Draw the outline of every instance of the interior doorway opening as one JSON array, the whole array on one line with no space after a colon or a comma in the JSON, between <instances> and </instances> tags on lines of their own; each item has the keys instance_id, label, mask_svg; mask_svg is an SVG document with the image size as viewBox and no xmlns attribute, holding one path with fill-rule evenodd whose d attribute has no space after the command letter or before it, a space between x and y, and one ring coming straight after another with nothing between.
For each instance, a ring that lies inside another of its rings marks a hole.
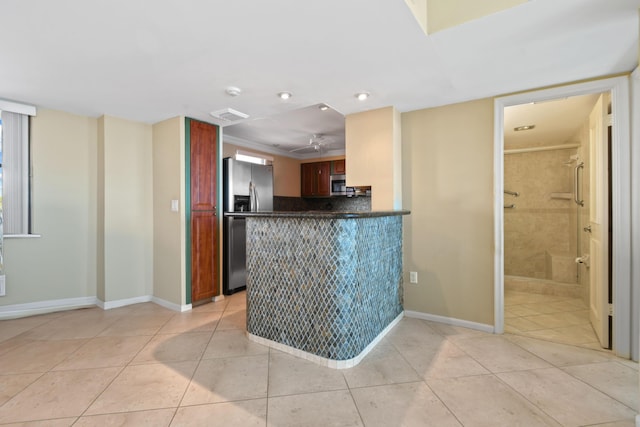
<instances>
[{"instance_id":1,"label":"interior doorway opening","mask_svg":"<svg viewBox=\"0 0 640 427\"><path fill-rule=\"evenodd\" d=\"M611 348L609 321L603 331L600 314L611 301L608 250L609 242L592 254L592 228L597 229L604 211L606 223L610 215L610 201L607 194L595 196L593 189L609 189L609 176L599 166L606 165L609 171L609 151L590 146L606 142L603 138L595 139L595 129L605 129L608 118L602 105L610 106L610 96L607 92L568 97L546 101L509 106L504 108L504 257L505 331L514 334L590 348ZM607 205L597 220L593 214L599 204ZM605 186L594 185L597 171ZM604 268L605 277L591 279ZM607 260L594 260L595 255Z\"/></svg>"},{"instance_id":2,"label":"interior doorway opening","mask_svg":"<svg viewBox=\"0 0 640 427\"><path fill-rule=\"evenodd\" d=\"M610 266L613 301L612 309L615 314L613 318L612 349L616 355L627 358L631 357L631 311L630 252L631 244L629 231L631 224L630 191L631 187L629 117L629 83L627 77L618 77L502 97L495 100L494 120L494 159L495 169L494 180L495 256L494 260L495 294L495 333L505 332L505 217L504 208L507 201L504 191L517 191L504 187L505 108L535 102L541 102L590 94L611 93L611 106L617 117L612 125L610 180L611 186L611 253Z\"/></svg>"}]
</instances>

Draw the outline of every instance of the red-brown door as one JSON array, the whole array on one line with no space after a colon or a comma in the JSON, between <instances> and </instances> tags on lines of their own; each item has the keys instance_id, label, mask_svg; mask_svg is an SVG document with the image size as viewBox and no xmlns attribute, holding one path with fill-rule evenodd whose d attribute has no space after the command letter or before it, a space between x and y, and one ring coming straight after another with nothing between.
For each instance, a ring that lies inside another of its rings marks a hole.
<instances>
[{"instance_id":1,"label":"red-brown door","mask_svg":"<svg viewBox=\"0 0 640 427\"><path fill-rule=\"evenodd\" d=\"M217 157L217 127L213 125L190 120L190 135L191 227L191 295L192 303L202 300L209 299L218 294L218 269L217 262L218 240L218 225L216 207L216 199L217 177L216 173Z\"/></svg>"}]
</instances>

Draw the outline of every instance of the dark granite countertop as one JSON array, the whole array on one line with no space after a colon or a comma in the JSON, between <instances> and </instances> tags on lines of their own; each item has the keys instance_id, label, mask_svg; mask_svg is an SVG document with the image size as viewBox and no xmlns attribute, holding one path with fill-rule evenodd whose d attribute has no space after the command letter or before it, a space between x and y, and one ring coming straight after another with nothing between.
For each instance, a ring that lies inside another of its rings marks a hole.
<instances>
[{"instance_id":1,"label":"dark granite countertop","mask_svg":"<svg viewBox=\"0 0 640 427\"><path fill-rule=\"evenodd\" d=\"M366 218L405 215L411 214L409 210L393 210L391 211L272 211L250 212L225 212L223 216L236 217L264 217L287 218L306 218L329 219L343 219Z\"/></svg>"}]
</instances>

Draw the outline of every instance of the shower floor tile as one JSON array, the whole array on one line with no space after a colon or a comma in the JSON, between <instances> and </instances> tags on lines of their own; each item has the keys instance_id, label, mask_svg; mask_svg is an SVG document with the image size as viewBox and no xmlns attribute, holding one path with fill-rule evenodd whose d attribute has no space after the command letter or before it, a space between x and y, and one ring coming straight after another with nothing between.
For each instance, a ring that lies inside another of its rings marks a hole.
<instances>
[{"instance_id":1,"label":"shower floor tile","mask_svg":"<svg viewBox=\"0 0 640 427\"><path fill-rule=\"evenodd\" d=\"M519 291L507 290L505 294L505 331L514 334L561 343L581 346L594 349L602 349L589 321L587 305L580 299L563 296L544 295Z\"/></svg>"}]
</instances>

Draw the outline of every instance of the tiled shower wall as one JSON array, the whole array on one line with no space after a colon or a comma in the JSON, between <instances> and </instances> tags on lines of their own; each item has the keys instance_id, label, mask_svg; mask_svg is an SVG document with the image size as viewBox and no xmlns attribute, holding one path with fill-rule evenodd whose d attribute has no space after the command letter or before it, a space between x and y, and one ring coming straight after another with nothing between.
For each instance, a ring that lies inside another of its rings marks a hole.
<instances>
[{"instance_id":1,"label":"tiled shower wall","mask_svg":"<svg viewBox=\"0 0 640 427\"><path fill-rule=\"evenodd\" d=\"M553 268L565 270L560 275L565 283L567 279L574 279L570 283L576 283L577 275L577 266L569 261L576 257L577 239L577 206L573 201L573 163L569 166L563 165L578 151L574 149L555 150L512 154L506 154L504 160L504 189L521 193L519 198L504 194L505 205L515 204L515 209L504 209L504 233L505 275L522 276L543 279L552 279L552 261L554 258ZM559 198L552 193L564 193L565 198ZM556 278L560 272L556 271Z\"/></svg>"}]
</instances>

